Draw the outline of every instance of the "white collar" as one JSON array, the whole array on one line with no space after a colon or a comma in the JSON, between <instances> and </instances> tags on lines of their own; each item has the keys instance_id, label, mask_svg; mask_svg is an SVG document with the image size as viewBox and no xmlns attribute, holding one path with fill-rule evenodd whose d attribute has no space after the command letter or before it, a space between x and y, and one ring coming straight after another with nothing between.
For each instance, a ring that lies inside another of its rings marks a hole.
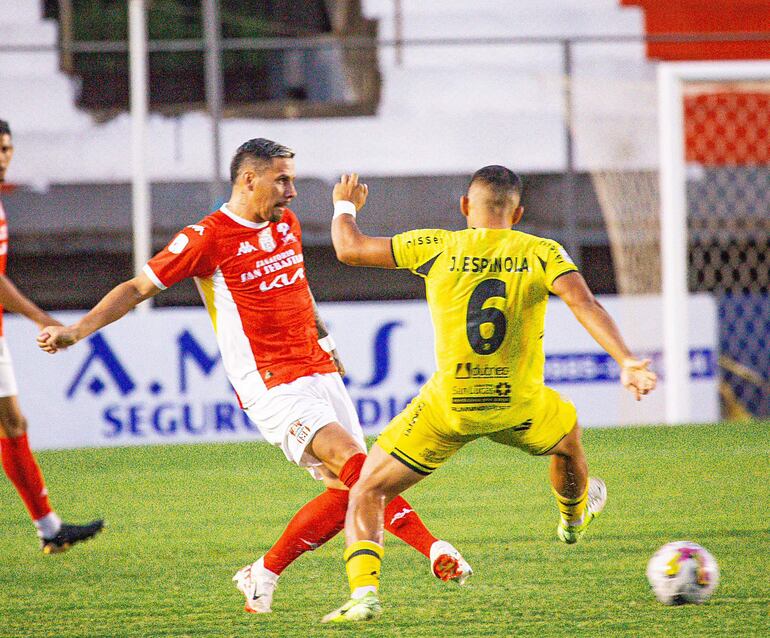
<instances>
[{"instance_id":1,"label":"white collar","mask_svg":"<svg viewBox=\"0 0 770 638\"><path fill-rule=\"evenodd\" d=\"M259 222L259 223L250 221L233 213L228 207L227 204L223 204L220 209L224 213L235 222L246 227L254 229L261 229L267 227L270 223L269 221Z\"/></svg>"}]
</instances>

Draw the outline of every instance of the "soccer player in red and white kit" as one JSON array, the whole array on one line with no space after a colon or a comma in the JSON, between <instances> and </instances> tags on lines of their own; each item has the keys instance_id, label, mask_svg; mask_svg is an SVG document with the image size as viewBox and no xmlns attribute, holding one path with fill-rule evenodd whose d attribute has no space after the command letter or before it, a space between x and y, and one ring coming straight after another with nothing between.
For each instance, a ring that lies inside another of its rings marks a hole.
<instances>
[{"instance_id":1,"label":"soccer player in red and white kit","mask_svg":"<svg viewBox=\"0 0 770 638\"><path fill-rule=\"evenodd\" d=\"M287 206L296 195L293 150L259 137L241 144L231 163L232 192L228 203L196 223L186 227L159 253L150 260L138 276L115 287L89 313L71 327L45 326L38 338L39 347L50 353L72 345L125 314L140 302L187 277L193 277L213 324L225 369L241 405L267 441L280 448L290 462L308 469L315 478L323 480L327 489L300 509L275 545L266 554L237 573L233 579L246 598L246 611L269 613L279 574L304 552L322 545L343 529L348 500L348 489L357 481L366 455L365 441L355 410L337 369L335 348L318 313L306 279L299 221ZM433 573L441 579L463 583L473 570L450 543L434 538L405 499L398 497L386 507L384 527L430 558Z\"/></svg>"},{"instance_id":2,"label":"soccer player in red and white kit","mask_svg":"<svg viewBox=\"0 0 770 638\"><path fill-rule=\"evenodd\" d=\"M21 411L18 399L18 391L11 357L3 335L2 315L4 309L19 313L36 323L40 327L59 323L19 291L5 273L8 249L8 229L4 209L0 200L0 454L3 470L15 487L23 501L37 530L43 552L47 554L64 551L73 544L91 538L103 528L103 521L98 520L85 525L74 525L63 523L51 507L42 473L30 449L27 434L27 422ZM5 176L14 152L10 127L6 121L0 119L0 194L5 183Z\"/></svg>"}]
</instances>

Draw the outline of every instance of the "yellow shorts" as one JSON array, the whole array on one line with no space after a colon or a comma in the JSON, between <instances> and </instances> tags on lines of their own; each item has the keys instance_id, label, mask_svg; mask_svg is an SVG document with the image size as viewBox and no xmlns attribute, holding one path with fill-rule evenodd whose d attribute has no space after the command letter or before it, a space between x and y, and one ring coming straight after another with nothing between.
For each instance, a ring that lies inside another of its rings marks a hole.
<instances>
[{"instance_id":1,"label":"yellow shorts","mask_svg":"<svg viewBox=\"0 0 770 638\"><path fill-rule=\"evenodd\" d=\"M495 442L521 449L533 455L545 454L558 444L576 425L577 417L574 405L555 391L544 386L540 394L523 405L516 407L516 425L501 424L502 428L489 432L466 434L454 430L448 426L452 416L445 417L421 393L383 430L376 442L382 449L419 474L427 476L445 462L465 444L480 437L486 437ZM500 425L499 414L494 422Z\"/></svg>"}]
</instances>

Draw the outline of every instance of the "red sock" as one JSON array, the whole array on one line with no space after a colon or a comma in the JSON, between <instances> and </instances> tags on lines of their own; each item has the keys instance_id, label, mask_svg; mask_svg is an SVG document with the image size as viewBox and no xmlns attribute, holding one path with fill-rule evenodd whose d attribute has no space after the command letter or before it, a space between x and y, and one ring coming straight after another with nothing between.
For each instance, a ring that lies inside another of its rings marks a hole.
<instances>
[{"instance_id":1,"label":"red sock","mask_svg":"<svg viewBox=\"0 0 770 638\"><path fill-rule=\"evenodd\" d=\"M328 489L307 503L296 513L279 539L264 556L264 567L276 574L280 574L284 569L301 555L322 545L332 538L343 529L348 501L348 490Z\"/></svg>"},{"instance_id":2,"label":"red sock","mask_svg":"<svg viewBox=\"0 0 770 638\"><path fill-rule=\"evenodd\" d=\"M0 438L0 455L4 471L19 493L33 520L38 520L52 511L44 481L43 476L30 449L27 435L25 434L19 437L9 438Z\"/></svg>"},{"instance_id":3,"label":"red sock","mask_svg":"<svg viewBox=\"0 0 770 638\"><path fill-rule=\"evenodd\" d=\"M413 547L418 551L428 557L430 556L430 547L438 539L431 534L415 511L403 497L397 495L385 508L384 517L385 529ZM359 453L350 458L340 471L339 478L348 488L352 487L358 480L366 455Z\"/></svg>"},{"instance_id":4,"label":"red sock","mask_svg":"<svg viewBox=\"0 0 770 638\"><path fill-rule=\"evenodd\" d=\"M438 540L427 528L408 502L402 496L396 496L386 507L384 513L384 528L405 542L427 557L430 557L430 549L432 544Z\"/></svg>"}]
</instances>

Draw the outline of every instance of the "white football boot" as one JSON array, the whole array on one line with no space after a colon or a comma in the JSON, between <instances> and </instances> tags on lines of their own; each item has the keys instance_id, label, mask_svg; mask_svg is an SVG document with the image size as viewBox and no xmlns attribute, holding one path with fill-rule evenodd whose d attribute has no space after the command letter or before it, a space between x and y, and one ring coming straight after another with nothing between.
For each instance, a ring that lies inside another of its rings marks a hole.
<instances>
[{"instance_id":1,"label":"white football boot","mask_svg":"<svg viewBox=\"0 0 770 638\"><path fill-rule=\"evenodd\" d=\"M445 582L450 581L462 586L473 573L472 569L468 563L462 556L459 551L448 542L443 540L438 540L432 544L430 551L431 570L436 577Z\"/></svg>"},{"instance_id":2,"label":"white football boot","mask_svg":"<svg viewBox=\"0 0 770 638\"><path fill-rule=\"evenodd\" d=\"M245 596L245 611L252 613L272 613L271 604L279 576L268 570L264 567L264 557L260 557L255 563L246 566L237 572L233 578L236 586Z\"/></svg>"},{"instance_id":3,"label":"white football boot","mask_svg":"<svg viewBox=\"0 0 770 638\"><path fill-rule=\"evenodd\" d=\"M607 501L607 490L605 482L601 478L589 477L587 503L582 523L578 525L569 525L564 519L560 518L557 528L557 535L560 540L567 544L573 544L578 542L591 522L600 515L604 509Z\"/></svg>"}]
</instances>

